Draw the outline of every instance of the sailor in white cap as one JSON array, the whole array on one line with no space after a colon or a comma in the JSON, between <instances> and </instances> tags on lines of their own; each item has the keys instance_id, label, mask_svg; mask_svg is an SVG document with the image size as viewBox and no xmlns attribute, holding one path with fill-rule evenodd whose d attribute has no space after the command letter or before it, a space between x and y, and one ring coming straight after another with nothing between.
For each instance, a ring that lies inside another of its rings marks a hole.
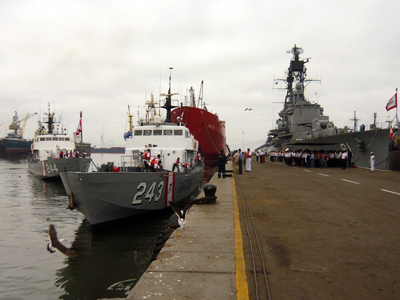
<instances>
[{"instance_id":1,"label":"sailor in white cap","mask_svg":"<svg viewBox=\"0 0 400 300\"><path fill-rule=\"evenodd\" d=\"M370 162L371 170L369 171L373 172L374 171L375 157L373 152L370 152Z\"/></svg>"}]
</instances>

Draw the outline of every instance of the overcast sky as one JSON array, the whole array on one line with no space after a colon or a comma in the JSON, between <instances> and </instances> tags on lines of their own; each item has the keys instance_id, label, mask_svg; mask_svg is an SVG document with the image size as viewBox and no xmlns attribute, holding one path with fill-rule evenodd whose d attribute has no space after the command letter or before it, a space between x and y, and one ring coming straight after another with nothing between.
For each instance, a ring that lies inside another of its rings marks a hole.
<instances>
[{"instance_id":1,"label":"overcast sky","mask_svg":"<svg viewBox=\"0 0 400 300\"><path fill-rule=\"evenodd\" d=\"M386 113L385 106L400 84L400 0L361 1L342 0L334 1L250 1L207 1L98 1L0 1L0 124L0 137L7 129L16 110L21 118L30 112L46 113L48 102L57 116L61 115L71 134L76 129L79 119L79 111L83 112L84 140L99 146L103 129L105 145L124 146L123 134L127 127L128 104L136 120L137 110L153 92L158 100L159 90L167 93L169 68L173 66L172 77L172 91L181 93L175 98L183 101L187 89L193 86L198 96L201 81L204 80L204 100L210 109L226 121L227 143L233 148L240 146L244 138L245 143L265 140L270 129L274 127L286 92L273 89L273 78L283 78L293 55L285 53L296 44L304 49L303 58L312 57L307 65L308 78L322 79L321 83L311 83L306 90L306 98L322 105L325 114L339 127L352 126L352 118L355 110L361 123L370 124L376 111L378 122L387 127L386 121L394 117L395 110ZM37 116L29 120L24 136L31 139L38 122ZM249 107L254 108L249 113L244 109Z\"/></svg>"}]
</instances>

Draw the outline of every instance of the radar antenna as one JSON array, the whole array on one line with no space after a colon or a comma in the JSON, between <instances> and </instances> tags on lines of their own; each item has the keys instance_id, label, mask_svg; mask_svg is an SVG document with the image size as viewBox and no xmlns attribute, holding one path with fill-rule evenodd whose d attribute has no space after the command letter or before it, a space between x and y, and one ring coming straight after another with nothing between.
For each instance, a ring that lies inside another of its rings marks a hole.
<instances>
[{"instance_id":1,"label":"radar antenna","mask_svg":"<svg viewBox=\"0 0 400 300\"><path fill-rule=\"evenodd\" d=\"M161 107L167 110L166 124L167 123L171 123L171 109L177 107L172 105L172 101L171 97L174 95L179 95L179 93L171 93L171 79L172 67L170 67L169 86L168 93L166 94L160 94L160 96L164 96L165 98L165 102L164 106Z\"/></svg>"},{"instance_id":2,"label":"radar antenna","mask_svg":"<svg viewBox=\"0 0 400 300\"><path fill-rule=\"evenodd\" d=\"M354 122L354 132L358 131L357 130L357 124L360 119L357 119L356 115L356 111L354 111L354 115L353 119L349 119ZM374 122L375 124L375 119Z\"/></svg>"}]
</instances>

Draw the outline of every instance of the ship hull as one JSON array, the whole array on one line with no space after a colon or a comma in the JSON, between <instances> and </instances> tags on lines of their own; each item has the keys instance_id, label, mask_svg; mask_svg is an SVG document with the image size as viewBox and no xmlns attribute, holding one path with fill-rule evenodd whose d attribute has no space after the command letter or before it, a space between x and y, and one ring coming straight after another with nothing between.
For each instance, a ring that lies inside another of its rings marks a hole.
<instances>
[{"instance_id":1,"label":"ship hull","mask_svg":"<svg viewBox=\"0 0 400 300\"><path fill-rule=\"evenodd\" d=\"M25 156L30 154L31 141L20 139L11 139L5 138L1 140L0 141L0 157L19 156Z\"/></svg>"},{"instance_id":2,"label":"ship hull","mask_svg":"<svg viewBox=\"0 0 400 300\"><path fill-rule=\"evenodd\" d=\"M277 145L278 150L283 151L287 148L294 150L307 150L323 150L327 151L332 150L339 150L350 149L353 155L352 160L355 166L369 168L370 166L370 152L373 152L375 157L375 169L388 170L389 142L389 129L375 129L377 130L372 130L326 136L314 139L303 141L288 142Z\"/></svg>"},{"instance_id":3,"label":"ship hull","mask_svg":"<svg viewBox=\"0 0 400 300\"><path fill-rule=\"evenodd\" d=\"M400 171L400 150L392 150L394 151L389 151L388 156L388 169L391 170L396 171Z\"/></svg>"},{"instance_id":4,"label":"ship hull","mask_svg":"<svg viewBox=\"0 0 400 300\"><path fill-rule=\"evenodd\" d=\"M159 213L166 210L170 206L168 201L179 204L183 204L195 198L198 194L202 185L202 179L204 171L203 167L199 167L193 169L191 173L176 173L170 172L162 173L154 172L150 173L130 172L112 173L114 172L66 172L61 174L61 178L70 202L69 208L75 208L84 215L91 225L96 227L109 225L115 222L123 220L151 214Z\"/></svg>"},{"instance_id":5,"label":"ship hull","mask_svg":"<svg viewBox=\"0 0 400 300\"><path fill-rule=\"evenodd\" d=\"M76 172L81 171L87 172L89 168L91 159L86 157L84 158L49 158L46 160L38 161L40 160L28 160L28 171L36 177L40 179L49 180L60 180L60 173L64 170Z\"/></svg>"},{"instance_id":6,"label":"ship hull","mask_svg":"<svg viewBox=\"0 0 400 300\"><path fill-rule=\"evenodd\" d=\"M199 141L200 148L203 155L206 170L210 170L216 168L218 164L217 158L221 150L226 151L225 122L219 120L218 116L203 109L192 107L177 107L171 113L171 118L172 122L179 123L177 118L181 116L182 121L194 136L195 139Z\"/></svg>"}]
</instances>

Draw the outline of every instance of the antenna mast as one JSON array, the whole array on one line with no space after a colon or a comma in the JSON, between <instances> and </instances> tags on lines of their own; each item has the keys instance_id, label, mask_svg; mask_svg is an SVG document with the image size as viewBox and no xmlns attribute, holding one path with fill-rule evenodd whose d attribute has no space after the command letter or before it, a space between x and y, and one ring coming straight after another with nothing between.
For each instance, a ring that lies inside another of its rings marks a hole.
<instances>
[{"instance_id":1,"label":"antenna mast","mask_svg":"<svg viewBox=\"0 0 400 300\"><path fill-rule=\"evenodd\" d=\"M171 81L172 67L170 67L169 86L168 93L166 94L162 94L159 96L165 96L166 100L165 104L164 104L163 108L167 110L167 116L165 122L167 123L171 123L171 109L175 107L177 107L172 105L172 101L171 97L174 95L178 95L178 93L171 93Z\"/></svg>"},{"instance_id":2,"label":"antenna mast","mask_svg":"<svg viewBox=\"0 0 400 300\"><path fill-rule=\"evenodd\" d=\"M198 104L198 108L202 108L204 107L203 98L203 81L202 79L199 93Z\"/></svg>"},{"instance_id":3,"label":"antenna mast","mask_svg":"<svg viewBox=\"0 0 400 300\"><path fill-rule=\"evenodd\" d=\"M357 130L357 122L361 119L357 119L356 115L356 111L354 111L354 118L349 120L354 121L354 132L358 131ZM375 124L375 119L374 122Z\"/></svg>"}]
</instances>

